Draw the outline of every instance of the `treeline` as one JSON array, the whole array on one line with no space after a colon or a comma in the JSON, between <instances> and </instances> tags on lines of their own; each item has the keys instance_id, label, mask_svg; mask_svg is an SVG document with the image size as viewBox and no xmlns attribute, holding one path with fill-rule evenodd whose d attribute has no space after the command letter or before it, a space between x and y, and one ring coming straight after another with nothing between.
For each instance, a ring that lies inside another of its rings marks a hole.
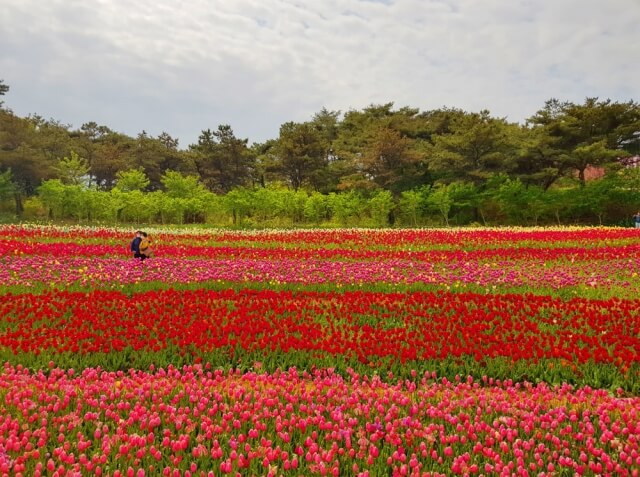
<instances>
[{"instance_id":1,"label":"treeline","mask_svg":"<svg viewBox=\"0 0 640 477\"><path fill-rule=\"evenodd\" d=\"M58 179L49 179L37 188L37 195L25 199L23 216L30 220L71 220L83 223L97 222L106 224L139 223L181 224L186 223L204 223L221 226L256 227L321 226L359 226L374 227L397 226L485 225L602 224L630 225L631 215L640 208L640 169L627 169L595 181L588 181L584 187L567 188L555 187L545 190L539 186L527 186L519 179L512 179L504 175L495 176L482 187L470 183L456 182L432 186L426 185L393 195L389 190L379 189L365 194L355 190L325 193L274 185L250 188L238 187L225 194L216 194L209 191L193 176L186 176L170 170L161 179L164 189L148 192L130 187L130 183L141 179L143 184L149 182L139 170L122 173L116 186L109 191L64 183Z\"/></svg>"},{"instance_id":2,"label":"treeline","mask_svg":"<svg viewBox=\"0 0 640 477\"><path fill-rule=\"evenodd\" d=\"M0 202L4 211L21 217L126 222L206 222L224 225L265 225L329 224L352 225L496 224L567 223L622 223L640 207L637 170L626 165L625 158L640 155L640 106L634 101L622 103L588 97L582 105L551 99L522 125L482 112L476 113L446 108L422 112L410 107L395 109L392 103L345 112L322 110L306 122L282 124L277 138L249 145L248 139L237 138L229 124L202 131L196 144L180 149L177 139L164 132L155 138L143 132L134 138L89 121L78 129L34 115L22 118L0 105ZM592 169L604 177L588 181ZM8 92L8 87L0 81L0 96Z\"/></svg>"}]
</instances>

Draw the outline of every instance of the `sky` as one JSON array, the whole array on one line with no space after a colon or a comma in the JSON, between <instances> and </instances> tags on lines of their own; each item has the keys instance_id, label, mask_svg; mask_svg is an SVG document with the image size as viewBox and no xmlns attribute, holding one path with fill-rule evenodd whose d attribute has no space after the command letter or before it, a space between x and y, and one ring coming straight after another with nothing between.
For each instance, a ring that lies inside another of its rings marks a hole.
<instances>
[{"instance_id":1,"label":"sky","mask_svg":"<svg viewBox=\"0 0 640 477\"><path fill-rule=\"evenodd\" d=\"M288 121L306 122L324 107L334 111L360 110L372 104L394 103L395 109L407 106L426 111L443 107L458 108L471 112L486 109L494 116L521 123L540 109L550 97L581 104L587 96L616 101L640 101L640 0L152 0L2 0L0 11L0 77L11 89L1 100L18 115L38 114L78 128L89 120L134 137L143 130L155 137L164 131L179 139L181 149L196 142L201 131L229 123L237 137L249 139L249 144L277 138L280 125Z\"/></svg>"}]
</instances>

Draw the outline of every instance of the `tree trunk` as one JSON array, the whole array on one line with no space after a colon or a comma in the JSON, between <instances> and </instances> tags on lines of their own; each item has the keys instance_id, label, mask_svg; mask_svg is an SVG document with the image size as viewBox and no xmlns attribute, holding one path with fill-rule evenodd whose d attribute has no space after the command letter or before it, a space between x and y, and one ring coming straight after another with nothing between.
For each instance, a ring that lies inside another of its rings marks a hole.
<instances>
[{"instance_id":1,"label":"tree trunk","mask_svg":"<svg viewBox=\"0 0 640 477\"><path fill-rule=\"evenodd\" d=\"M584 186L586 182L585 177L585 168L581 168L577 170L579 172L578 176L580 183L581 186Z\"/></svg>"},{"instance_id":2,"label":"tree trunk","mask_svg":"<svg viewBox=\"0 0 640 477\"><path fill-rule=\"evenodd\" d=\"M477 209L479 213L484 226L486 227L487 225L486 219L484 214L481 208L479 206Z\"/></svg>"},{"instance_id":3,"label":"tree trunk","mask_svg":"<svg viewBox=\"0 0 640 477\"><path fill-rule=\"evenodd\" d=\"M22 196L20 192L15 192L14 195L15 205L16 215L20 218L23 214L24 208L22 200Z\"/></svg>"}]
</instances>

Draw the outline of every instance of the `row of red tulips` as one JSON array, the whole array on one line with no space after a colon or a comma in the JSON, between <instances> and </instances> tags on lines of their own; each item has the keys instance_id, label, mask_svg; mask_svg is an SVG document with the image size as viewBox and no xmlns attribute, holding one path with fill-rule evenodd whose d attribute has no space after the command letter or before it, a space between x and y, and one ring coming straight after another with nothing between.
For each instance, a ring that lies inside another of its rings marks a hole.
<instances>
[{"instance_id":1,"label":"row of red tulips","mask_svg":"<svg viewBox=\"0 0 640 477\"><path fill-rule=\"evenodd\" d=\"M179 291L168 289L128 295L115 291L73 292L57 291L39 295L25 294L0 296L0 348L16 354L55 356L60 353L82 354L122 352L128 349L137 352L178 354L186 351L201 359L211 355L250 356L268 360L270 355L291 353L289 365L304 365L296 360L296 352L313 364L315 356L331 356L376 367L388 362L412 364L462 358L472 360L480 366L496 359L527 363L535 368L541 361L554 360L584 375L589 366L611 365L634 387L640 383L640 300L592 300L576 298L568 301L533 295L489 295L469 293L391 293L357 292L334 293L257 290L211 290ZM542 378L533 371L529 378Z\"/></svg>"}]
</instances>

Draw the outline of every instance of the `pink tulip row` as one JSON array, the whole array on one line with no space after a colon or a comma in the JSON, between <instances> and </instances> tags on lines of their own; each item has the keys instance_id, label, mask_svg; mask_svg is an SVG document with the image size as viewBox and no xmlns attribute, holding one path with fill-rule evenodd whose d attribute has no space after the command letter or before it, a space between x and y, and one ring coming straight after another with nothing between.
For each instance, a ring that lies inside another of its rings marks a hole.
<instances>
[{"instance_id":1,"label":"pink tulip row","mask_svg":"<svg viewBox=\"0 0 640 477\"><path fill-rule=\"evenodd\" d=\"M615 396L598 390L504 382L436 379L435 373L393 383L352 373L346 379L327 370L310 374L291 370L271 374L261 373L257 362L253 372L243 373L208 369L208 365L143 371L107 372L90 368L77 375L71 370L52 369L35 373L6 364L0 378L0 473L7 475L172 475L188 476L232 474L237 475L482 475L638 475L640 464L640 398Z\"/></svg>"},{"instance_id":2,"label":"pink tulip row","mask_svg":"<svg viewBox=\"0 0 640 477\"><path fill-rule=\"evenodd\" d=\"M155 281L188 283L220 280L235 282L270 282L312 284L325 283L348 284L371 283L424 283L448 286L456 284L475 285L487 287L529 286L533 288L548 287L558 288L581 285L603 289L637 287L640 258L601 262L596 270L587 262L564 263L551 265L538 260L516 261L499 260L489 263L469 261L429 263L398 260L367 262L313 260L253 260L247 259L219 260L163 258L154 258L143 263L129 259L71 257L64 259L38 256L9 257L0 258L0 284L7 286L29 286L39 283L67 286L72 284L105 287L142 282Z\"/></svg>"},{"instance_id":3,"label":"pink tulip row","mask_svg":"<svg viewBox=\"0 0 640 477\"><path fill-rule=\"evenodd\" d=\"M427 247L435 245L447 245L459 248L468 246L479 248L489 245L533 243L545 243L549 244L572 243L587 247L615 242L637 242L638 232L633 228L605 227L520 227L482 228L376 229L327 229L238 231L207 229L154 228L147 231L164 242L179 243L221 244L256 243L294 244L306 247L311 246L344 245L362 249L373 245L393 248L410 246ZM58 241L84 242L90 240L123 244L131 237L133 228L114 228L75 226L62 227L27 224L15 225L0 225L0 239L18 239L23 242L33 241L41 242L43 238L54 238Z\"/></svg>"}]
</instances>

